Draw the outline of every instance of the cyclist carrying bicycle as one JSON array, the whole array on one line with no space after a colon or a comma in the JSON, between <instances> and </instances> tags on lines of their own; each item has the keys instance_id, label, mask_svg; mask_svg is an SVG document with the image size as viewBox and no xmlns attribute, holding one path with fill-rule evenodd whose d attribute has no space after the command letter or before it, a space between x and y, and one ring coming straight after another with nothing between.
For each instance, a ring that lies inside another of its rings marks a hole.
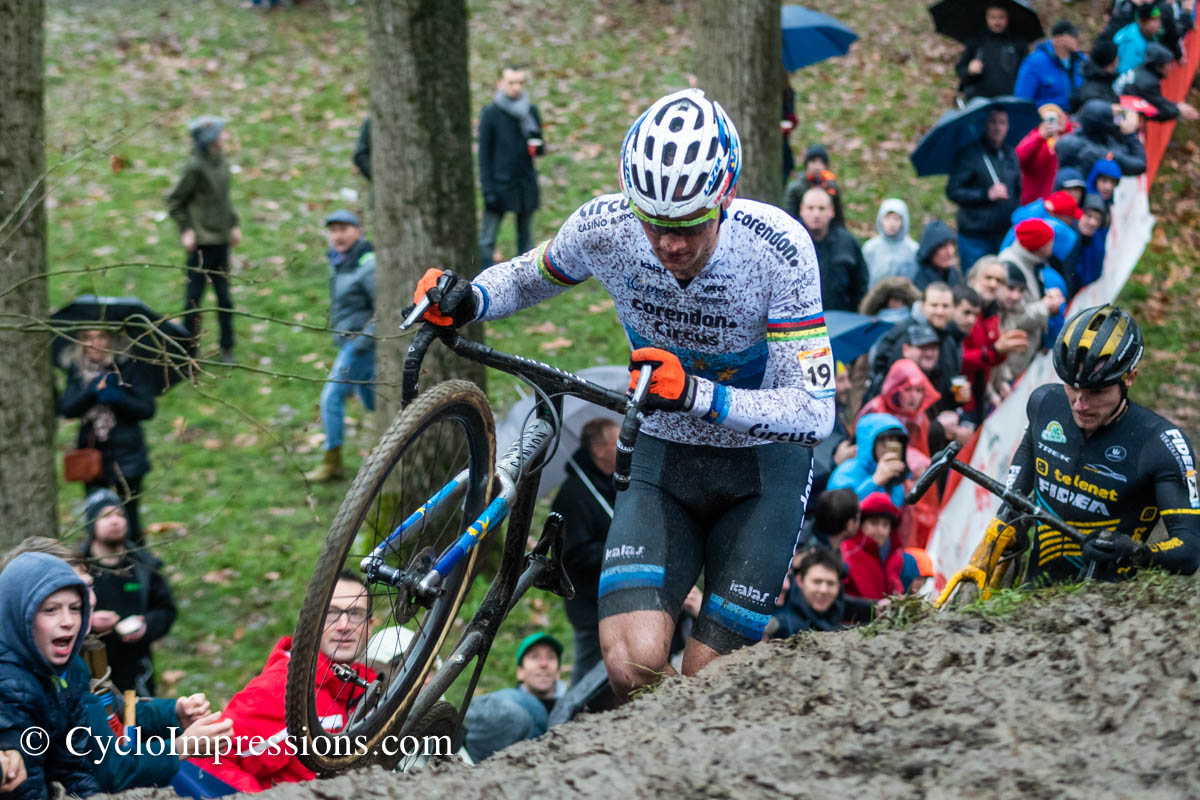
<instances>
[{"instance_id":1,"label":"cyclist carrying bicycle","mask_svg":"<svg viewBox=\"0 0 1200 800\"><path fill-rule=\"evenodd\" d=\"M443 326L506 317L595 276L612 296L632 349L630 370L653 365L647 418L634 450L630 489L618 496L599 585L600 639L610 681L621 699L668 671L668 650L682 602L703 568L706 588L702 609L684 654L682 672L691 675L719 655L761 639L798 536L811 482L811 447L829 435L834 417L834 363L824 322L818 268L811 240L803 227L778 207L734 197L743 154L736 129L720 105L693 88L662 97L636 120L625 137L620 158L620 194L600 195L578 209L552 239L530 252L484 271L474 282L441 287L424 319ZM443 272L430 269L417 285L414 303L435 287Z\"/></svg>"},{"instance_id":2,"label":"cyclist carrying bicycle","mask_svg":"<svg viewBox=\"0 0 1200 800\"><path fill-rule=\"evenodd\" d=\"M1076 580L1089 561L1096 564L1095 578L1112 581L1130 578L1137 567L1160 566L1171 572L1191 574L1200 566L1200 494L1197 489L1195 455L1187 436L1173 423L1128 399L1128 391L1136 379L1144 342L1136 321L1124 310L1108 305L1085 309L1069 319L1054 345L1053 367L1066 385L1046 385L1034 390L1027 407L1028 425L1008 473L1008 487L1028 495L1088 536L1082 545L1043 525L1033 532L1025 581L1032 584ZM1146 540L1161 516L1167 531L1167 539L1147 545ZM1110 540L1099 536L1105 530L1116 531Z\"/></svg>"}]
</instances>

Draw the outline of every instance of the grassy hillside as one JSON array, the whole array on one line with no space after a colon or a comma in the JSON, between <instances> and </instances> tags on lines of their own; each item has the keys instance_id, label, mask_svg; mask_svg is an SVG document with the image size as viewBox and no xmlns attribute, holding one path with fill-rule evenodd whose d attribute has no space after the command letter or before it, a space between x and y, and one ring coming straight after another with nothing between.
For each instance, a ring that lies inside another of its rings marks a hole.
<instances>
[{"instance_id":1,"label":"grassy hillside","mask_svg":"<svg viewBox=\"0 0 1200 800\"><path fill-rule=\"evenodd\" d=\"M326 332L327 291L321 216L342 205L362 210L367 186L352 170L350 155L366 105L367 45L360 6L339 1L264 16L228 0L71 2L51 0L47 22L48 162L51 166L50 230L51 298L55 306L80 293L137 294L162 311L183 306L182 252L162 203L188 150L184 121L203 112L225 116L233 132L233 195L246 239L235 255L238 349L235 369L208 362L203 379L168 393L147 429L155 469L148 477L143 512L154 546L165 560L182 613L170 637L157 647L163 691L205 691L222 701L257 670L277 636L288 634L323 536L346 486L305 486L300 473L319 458L321 435L315 403L334 352ZM629 119L656 96L687 84L695 56L688 32L692 2L475 2L470 3L471 82L475 113L489 100L500 63L528 63L532 69L531 91L543 114L550 153L540 163L543 208L536 218L536 234L544 239L588 196L614 190L617 148ZM873 0L813 3L847 21L862 36L851 57L812 67L794 76L800 122L792 144L823 140L833 152L855 234L869 235L879 200L894 193L909 200L916 229L927 217L951 218L939 178L916 179L906 152L951 99L954 44L934 35L919 3L891 4L885 16ZM627 347L601 288L585 284L534 313L488 326L489 343L574 369L622 361ZM1162 303L1163 326L1149 330L1152 358L1196 365L1194 290L1175 265L1196 262L1196 240L1173 235L1195 222L1195 177L1169 171L1163 183L1191 206L1165 222L1149 261L1154 277L1126 294L1143 308ZM484 690L508 684L515 640L545 626L569 640L569 629L553 596L532 596L514 613L483 682ZM347 445L355 467L373 442L362 407L351 405ZM511 379L493 374L488 392L499 410L517 397ZM71 486L62 493L63 513L73 519L79 498ZM1150 364L1147 385L1156 387L1168 373ZM506 254L514 248L511 224L500 239ZM73 439L74 423L61 426L60 443ZM1194 160L1194 142L1179 151Z\"/></svg>"}]
</instances>

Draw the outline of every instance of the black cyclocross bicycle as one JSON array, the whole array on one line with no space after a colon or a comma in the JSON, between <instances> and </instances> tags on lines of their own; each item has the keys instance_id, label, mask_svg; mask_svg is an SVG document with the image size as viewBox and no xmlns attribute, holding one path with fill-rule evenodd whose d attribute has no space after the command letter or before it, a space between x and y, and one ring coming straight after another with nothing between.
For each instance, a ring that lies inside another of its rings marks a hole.
<instances>
[{"instance_id":1,"label":"black cyclocross bicycle","mask_svg":"<svg viewBox=\"0 0 1200 800\"><path fill-rule=\"evenodd\" d=\"M562 518L552 513L533 549L525 552L541 469L557 448L564 396L572 395L625 415L619 439L616 479L619 489L627 485L632 448L642 421L641 407L651 375L643 369L633 395L612 391L549 365L498 351L426 322L412 339L403 368L402 409L360 469L331 527L300 612L291 655L286 692L286 721L301 761L322 775L369 763L394 764L403 739L427 731L431 720L457 733L500 623L531 586L569 597L574 593L562 568ZM382 656L389 665L373 677L318 657L326 626L339 620L328 609L339 575L348 568L368 586L373 608L374 631L393 626L407 627L408 644ZM417 384L423 355L436 338L459 356L516 375L532 386L539 399L518 440L497 461L493 415L484 392L466 380L447 380L417 395ZM508 519L500 567L479 609L465 626L457 616L473 578L480 545ZM439 698L463 671L474 665L462 704L456 709ZM338 732L327 732L316 705L322 693L340 698L333 726ZM452 634L458 640L444 660L438 658ZM405 323L418 319L427 305L418 305Z\"/></svg>"}]
</instances>

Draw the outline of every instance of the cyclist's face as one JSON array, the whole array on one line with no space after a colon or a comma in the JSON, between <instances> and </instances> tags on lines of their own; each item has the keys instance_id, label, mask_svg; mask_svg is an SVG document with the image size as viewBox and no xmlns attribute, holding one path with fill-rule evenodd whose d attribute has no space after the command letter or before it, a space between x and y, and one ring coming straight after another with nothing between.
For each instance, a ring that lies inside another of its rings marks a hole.
<instances>
[{"instance_id":1,"label":"cyclist's face","mask_svg":"<svg viewBox=\"0 0 1200 800\"><path fill-rule=\"evenodd\" d=\"M811 566L800 581L800 587L806 600L815 612L821 613L829 609L837 598L840 586L837 573L828 567L819 564Z\"/></svg>"},{"instance_id":2,"label":"cyclist's face","mask_svg":"<svg viewBox=\"0 0 1200 800\"><path fill-rule=\"evenodd\" d=\"M529 691L537 697L549 698L553 696L560 673L558 656L553 648L548 644L538 644L529 648L517 669L517 679Z\"/></svg>"},{"instance_id":3,"label":"cyclist's face","mask_svg":"<svg viewBox=\"0 0 1200 800\"><path fill-rule=\"evenodd\" d=\"M719 219L715 217L692 226L680 227L659 226L644 220L640 221L654 253L666 270L679 280L687 280L693 278L703 270L716 246L719 234ZM709 210L703 209L682 219L697 218L705 215Z\"/></svg>"},{"instance_id":4,"label":"cyclist's face","mask_svg":"<svg viewBox=\"0 0 1200 800\"><path fill-rule=\"evenodd\" d=\"M1107 422L1118 409L1122 402L1121 386L1116 384L1097 390L1079 389L1069 386L1064 386L1075 423L1085 433L1091 433Z\"/></svg>"},{"instance_id":5,"label":"cyclist's face","mask_svg":"<svg viewBox=\"0 0 1200 800\"><path fill-rule=\"evenodd\" d=\"M371 624L368 610L369 606L366 591L360 584L347 580L339 580L336 586L325 619L325 626L322 633L320 649L334 663L345 663L353 661L364 650L369 636Z\"/></svg>"}]
</instances>

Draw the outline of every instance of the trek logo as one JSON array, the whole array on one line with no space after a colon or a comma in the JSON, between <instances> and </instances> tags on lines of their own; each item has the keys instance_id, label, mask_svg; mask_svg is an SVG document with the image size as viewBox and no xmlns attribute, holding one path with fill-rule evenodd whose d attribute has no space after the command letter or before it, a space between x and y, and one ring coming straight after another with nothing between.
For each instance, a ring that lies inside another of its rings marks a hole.
<instances>
[{"instance_id":1,"label":"trek logo","mask_svg":"<svg viewBox=\"0 0 1200 800\"><path fill-rule=\"evenodd\" d=\"M1055 449L1041 442L1037 442L1038 449L1051 455L1065 462L1069 462L1070 460L1066 455Z\"/></svg>"},{"instance_id":2,"label":"trek logo","mask_svg":"<svg viewBox=\"0 0 1200 800\"><path fill-rule=\"evenodd\" d=\"M752 437L768 441L787 442L809 445L814 445L819 443L814 431L798 432L773 432L766 423L756 423L746 432Z\"/></svg>"},{"instance_id":3,"label":"trek logo","mask_svg":"<svg viewBox=\"0 0 1200 800\"><path fill-rule=\"evenodd\" d=\"M1123 461L1127 454L1126 450L1123 446L1115 445L1109 447L1105 452L1104 456L1108 461L1116 463Z\"/></svg>"},{"instance_id":4,"label":"trek logo","mask_svg":"<svg viewBox=\"0 0 1200 800\"><path fill-rule=\"evenodd\" d=\"M1062 425L1056 420L1052 420L1041 433L1040 438L1044 441L1061 444L1065 444L1067 440Z\"/></svg>"},{"instance_id":5,"label":"trek logo","mask_svg":"<svg viewBox=\"0 0 1200 800\"><path fill-rule=\"evenodd\" d=\"M771 598L768 592L761 591L755 588L740 584L735 581L730 583L729 592L761 604L767 603Z\"/></svg>"},{"instance_id":6,"label":"trek logo","mask_svg":"<svg viewBox=\"0 0 1200 800\"><path fill-rule=\"evenodd\" d=\"M1094 514L1102 514L1106 516L1110 513L1106 504L1089 496L1082 492L1075 492L1065 486L1061 486L1043 478L1038 478L1039 491L1045 495L1069 506Z\"/></svg>"},{"instance_id":7,"label":"trek logo","mask_svg":"<svg viewBox=\"0 0 1200 800\"><path fill-rule=\"evenodd\" d=\"M645 546L634 547L630 545L619 545L621 546L605 549L605 559L630 558L641 557L645 551Z\"/></svg>"}]
</instances>

